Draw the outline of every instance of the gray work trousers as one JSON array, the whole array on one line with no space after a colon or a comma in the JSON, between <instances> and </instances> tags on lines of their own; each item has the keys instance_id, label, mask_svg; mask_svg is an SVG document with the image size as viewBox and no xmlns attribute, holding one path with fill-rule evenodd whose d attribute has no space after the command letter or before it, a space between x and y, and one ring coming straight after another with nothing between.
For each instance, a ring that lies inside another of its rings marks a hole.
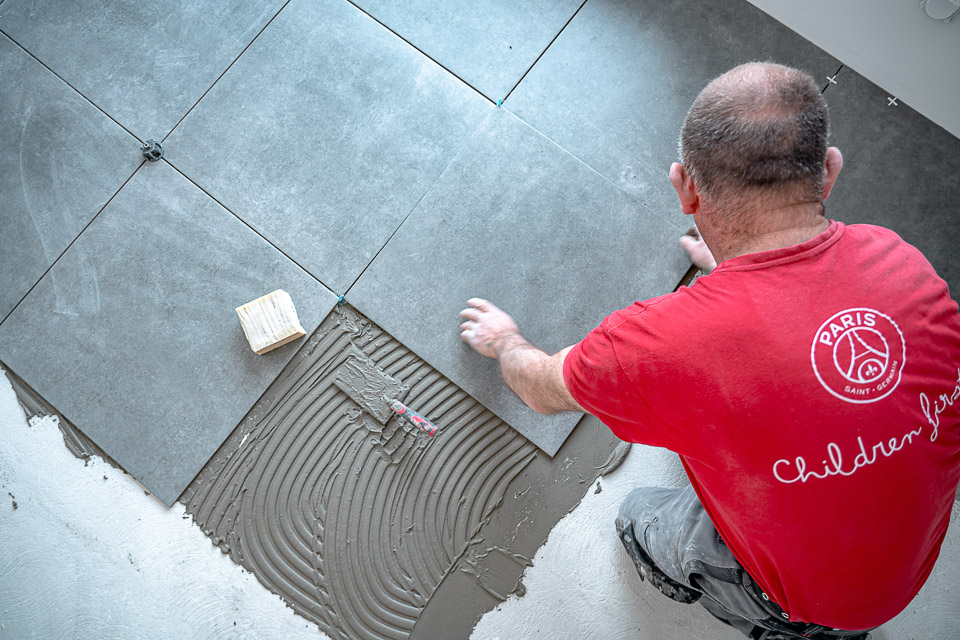
<instances>
[{"instance_id":1,"label":"gray work trousers","mask_svg":"<svg viewBox=\"0 0 960 640\"><path fill-rule=\"evenodd\" d=\"M621 506L616 525L618 534L636 563L637 559L631 551L631 539L635 541L657 569L678 584L703 594L698 601L713 615L752 638L826 637L868 638L867 632L847 632L799 623L790 623L786 614L762 593L726 546L702 506L692 487L681 488L639 488L630 493Z\"/></svg>"}]
</instances>

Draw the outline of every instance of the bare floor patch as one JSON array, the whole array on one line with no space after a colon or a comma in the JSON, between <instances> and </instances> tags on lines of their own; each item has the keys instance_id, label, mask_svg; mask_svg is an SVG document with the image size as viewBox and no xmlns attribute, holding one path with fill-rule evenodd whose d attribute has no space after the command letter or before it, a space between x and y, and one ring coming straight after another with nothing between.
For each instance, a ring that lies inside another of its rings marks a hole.
<instances>
[{"instance_id":1,"label":"bare floor patch","mask_svg":"<svg viewBox=\"0 0 960 640\"><path fill-rule=\"evenodd\" d=\"M94 455L80 461L62 444L56 416L34 416L28 424L0 367L0 516L0 638L20 640L78 638L160 640L328 640L314 626L287 609L281 599L265 590L252 576L216 551L179 504L169 509L144 494L137 481Z\"/></svg>"}]
</instances>

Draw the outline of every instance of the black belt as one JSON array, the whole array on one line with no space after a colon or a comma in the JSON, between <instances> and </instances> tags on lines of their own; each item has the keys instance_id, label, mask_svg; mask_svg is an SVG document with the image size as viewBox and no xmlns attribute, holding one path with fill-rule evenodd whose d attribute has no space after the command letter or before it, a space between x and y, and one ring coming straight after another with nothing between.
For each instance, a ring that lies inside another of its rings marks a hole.
<instances>
[{"instance_id":1,"label":"black belt","mask_svg":"<svg viewBox=\"0 0 960 640\"><path fill-rule=\"evenodd\" d=\"M855 631L836 629L816 624L800 622L790 622L788 614L764 592L748 574L744 571L742 576L744 588L769 615L768 620L756 621L757 624L778 632L793 634L801 638L833 638L866 639L871 629Z\"/></svg>"}]
</instances>

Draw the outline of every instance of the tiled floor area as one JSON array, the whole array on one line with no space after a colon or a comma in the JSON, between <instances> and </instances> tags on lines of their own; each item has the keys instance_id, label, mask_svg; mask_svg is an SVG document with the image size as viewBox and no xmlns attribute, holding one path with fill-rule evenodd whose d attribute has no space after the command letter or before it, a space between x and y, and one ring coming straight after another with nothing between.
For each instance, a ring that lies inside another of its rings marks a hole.
<instances>
[{"instance_id":1,"label":"tiled floor area","mask_svg":"<svg viewBox=\"0 0 960 640\"><path fill-rule=\"evenodd\" d=\"M309 335L343 298L552 457L573 429L580 416L541 417L528 411L500 384L494 365L476 356L457 340L458 312L470 296L485 296L512 312L529 338L551 350L575 342L612 310L673 289L690 265L676 241L687 225L666 178L683 115L705 82L742 61L771 60L802 67L822 82L832 118L832 142L843 151L846 165L827 207L829 218L887 225L922 250L955 291L960 290L960 218L960 141L745 1L706 3L651 0L546 0L532 4L499 0L235 0L227 4L185 0L0 0L0 341L0 359L164 503L171 506L295 355L302 341L256 357L247 346L233 308L279 288L289 291ZM144 162L138 146L148 138L163 141L164 160Z\"/></svg>"}]
</instances>

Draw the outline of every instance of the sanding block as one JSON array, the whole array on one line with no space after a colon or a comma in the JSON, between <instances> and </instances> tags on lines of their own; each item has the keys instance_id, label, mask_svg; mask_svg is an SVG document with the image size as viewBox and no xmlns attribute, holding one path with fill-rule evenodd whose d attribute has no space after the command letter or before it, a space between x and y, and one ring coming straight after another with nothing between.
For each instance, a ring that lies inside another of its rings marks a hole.
<instances>
[{"instance_id":1,"label":"sanding block","mask_svg":"<svg viewBox=\"0 0 960 640\"><path fill-rule=\"evenodd\" d=\"M243 331L252 350L261 355L306 335L305 331L300 324L292 299L286 291L278 289L262 297L236 308Z\"/></svg>"}]
</instances>

